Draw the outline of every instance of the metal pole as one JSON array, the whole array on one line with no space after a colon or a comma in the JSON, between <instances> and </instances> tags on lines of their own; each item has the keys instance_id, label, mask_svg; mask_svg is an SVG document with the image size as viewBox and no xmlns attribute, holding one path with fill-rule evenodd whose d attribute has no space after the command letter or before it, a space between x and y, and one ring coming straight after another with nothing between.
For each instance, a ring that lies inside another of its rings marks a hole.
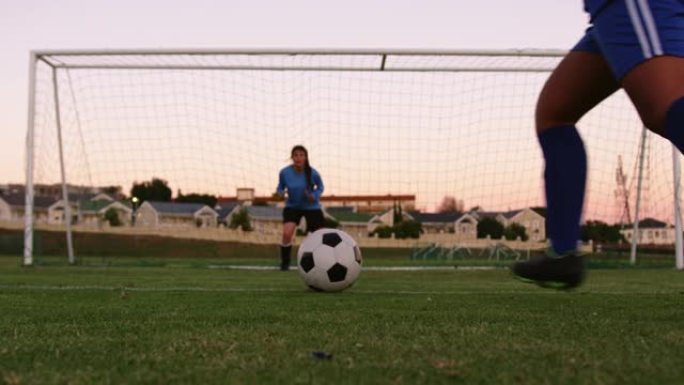
<instances>
[{"instance_id":1,"label":"metal pole","mask_svg":"<svg viewBox=\"0 0 684 385\"><path fill-rule=\"evenodd\" d=\"M630 259L631 264L636 264L636 255L639 231L639 225L640 209L643 173L643 166L646 148L647 132L645 125L642 129L642 133L639 154L638 180L637 181L637 193L634 218Z\"/></svg>"},{"instance_id":2,"label":"metal pole","mask_svg":"<svg viewBox=\"0 0 684 385\"><path fill-rule=\"evenodd\" d=\"M35 94L36 72L36 62L37 58L35 53L31 52L30 56L29 73L29 94L28 117L26 140L25 170L26 174L25 199L25 214L24 239L23 266L31 266L33 263L33 219L34 197L33 175L34 147L35 111Z\"/></svg>"},{"instance_id":3,"label":"metal pole","mask_svg":"<svg viewBox=\"0 0 684 385\"><path fill-rule=\"evenodd\" d=\"M62 185L62 193L64 204L64 213L66 229L66 235L68 256L69 264L75 264L75 258L73 250L72 232L71 225L71 209L68 194L64 162L62 132L60 110L57 74L57 69L53 68L52 75L55 109L55 115L58 138L58 142Z\"/></svg>"},{"instance_id":4,"label":"metal pole","mask_svg":"<svg viewBox=\"0 0 684 385\"><path fill-rule=\"evenodd\" d=\"M681 179L680 158L680 154L677 148L673 144L672 149L673 156L674 190L674 204L675 226L675 252L676 268L680 270L684 269L683 240L681 210Z\"/></svg>"}]
</instances>

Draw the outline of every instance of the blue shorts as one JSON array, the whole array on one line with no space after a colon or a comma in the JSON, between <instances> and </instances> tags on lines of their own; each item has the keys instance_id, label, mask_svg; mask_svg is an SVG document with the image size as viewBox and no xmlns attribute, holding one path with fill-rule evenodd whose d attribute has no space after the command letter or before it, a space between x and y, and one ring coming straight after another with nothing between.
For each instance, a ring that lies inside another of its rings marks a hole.
<instances>
[{"instance_id":1,"label":"blue shorts","mask_svg":"<svg viewBox=\"0 0 684 385\"><path fill-rule=\"evenodd\" d=\"M585 35L575 46L572 50L598 53L604 56L617 79L621 80L633 68L651 58L664 55L684 57L684 0L614 0L609 2L596 14L592 16L592 24L587 30Z\"/></svg>"}]
</instances>

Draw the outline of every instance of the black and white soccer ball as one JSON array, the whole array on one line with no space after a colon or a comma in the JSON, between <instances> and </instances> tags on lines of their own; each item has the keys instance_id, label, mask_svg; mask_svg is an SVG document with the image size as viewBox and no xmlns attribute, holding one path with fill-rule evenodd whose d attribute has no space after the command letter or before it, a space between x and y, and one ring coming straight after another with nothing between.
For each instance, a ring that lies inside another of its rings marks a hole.
<instances>
[{"instance_id":1,"label":"black and white soccer ball","mask_svg":"<svg viewBox=\"0 0 684 385\"><path fill-rule=\"evenodd\" d=\"M357 279L361 271L362 261L361 251L353 238L341 230L324 228L309 234L300 245L297 256L298 270L306 285L313 290L329 292L341 291L351 286Z\"/></svg>"}]
</instances>

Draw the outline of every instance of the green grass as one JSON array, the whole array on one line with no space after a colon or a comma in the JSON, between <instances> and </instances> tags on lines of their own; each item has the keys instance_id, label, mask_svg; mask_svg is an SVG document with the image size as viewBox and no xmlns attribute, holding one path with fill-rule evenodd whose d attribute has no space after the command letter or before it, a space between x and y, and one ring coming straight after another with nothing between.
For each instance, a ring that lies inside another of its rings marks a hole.
<instances>
[{"instance_id":1,"label":"green grass","mask_svg":"<svg viewBox=\"0 0 684 385\"><path fill-rule=\"evenodd\" d=\"M572 293L551 291L513 281L505 270L480 271L364 272L354 288L335 294L307 292L296 272L216 270L205 268L211 260L110 258L110 266L65 266L48 257L46 266L20 267L18 257L0 257L0 384L96 384L125 383L154 384L330 384L684 384L684 274L670 269L629 269L591 270L588 283ZM311 356L316 350L331 353L333 359L323 360Z\"/></svg>"}]
</instances>

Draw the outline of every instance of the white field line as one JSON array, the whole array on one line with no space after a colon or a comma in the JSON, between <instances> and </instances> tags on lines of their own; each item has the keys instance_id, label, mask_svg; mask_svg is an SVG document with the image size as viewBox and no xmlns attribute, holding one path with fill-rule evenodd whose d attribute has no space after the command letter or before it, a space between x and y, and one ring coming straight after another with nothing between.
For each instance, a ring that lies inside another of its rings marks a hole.
<instances>
[{"instance_id":1,"label":"white field line","mask_svg":"<svg viewBox=\"0 0 684 385\"><path fill-rule=\"evenodd\" d=\"M503 267L487 266L376 266L372 267L363 267L362 271L450 271L457 270L462 271L487 270L504 269ZM276 266L239 265L208 265L208 268L213 269L245 270L277 270L280 268ZM293 266L290 270L297 270L297 266Z\"/></svg>"}]
</instances>

